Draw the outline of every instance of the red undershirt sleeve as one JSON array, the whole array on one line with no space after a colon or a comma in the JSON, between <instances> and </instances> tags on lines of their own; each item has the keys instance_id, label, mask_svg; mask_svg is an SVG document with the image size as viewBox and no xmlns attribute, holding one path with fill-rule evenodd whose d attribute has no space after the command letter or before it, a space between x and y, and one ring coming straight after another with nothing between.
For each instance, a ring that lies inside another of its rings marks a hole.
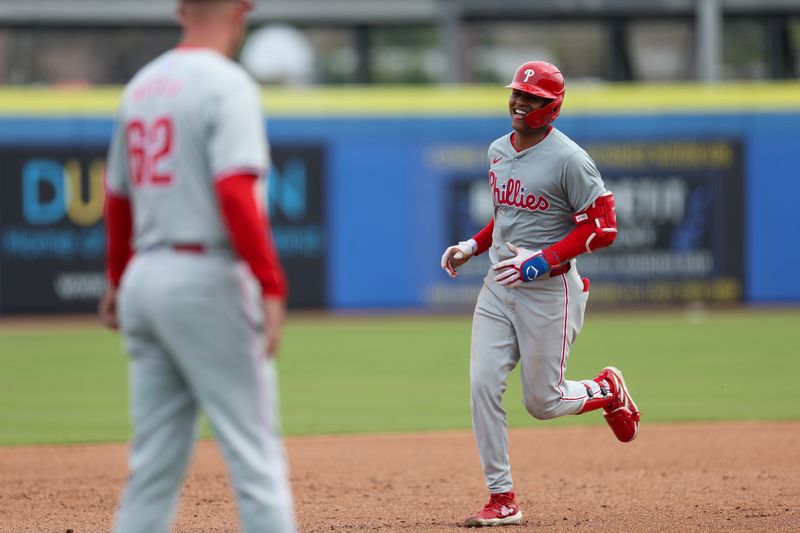
<instances>
[{"instance_id":1,"label":"red undershirt sleeve","mask_svg":"<svg viewBox=\"0 0 800 533\"><path fill-rule=\"evenodd\" d=\"M494 225L494 219L492 218L487 225L478 232L473 238L477 244L477 249L473 255L479 255L489 249L492 243L492 236Z\"/></svg>"},{"instance_id":2,"label":"red undershirt sleeve","mask_svg":"<svg viewBox=\"0 0 800 533\"><path fill-rule=\"evenodd\" d=\"M112 287L117 288L125 268L132 255L131 239L132 235L132 212L130 202L128 198L114 195L106 192L105 201L106 249L106 272L107 278Z\"/></svg>"},{"instance_id":3,"label":"red undershirt sleeve","mask_svg":"<svg viewBox=\"0 0 800 533\"><path fill-rule=\"evenodd\" d=\"M549 265L553 267L566 262L575 257L583 253L587 252L586 243L590 236L595 233L596 227L592 224L580 224L573 229L569 234L560 241L543 250L543 254Z\"/></svg>"},{"instance_id":4,"label":"red undershirt sleeve","mask_svg":"<svg viewBox=\"0 0 800 533\"><path fill-rule=\"evenodd\" d=\"M258 207L253 192L253 185L257 176L249 174L228 176L216 182L215 187L223 218L226 225L234 248L240 256L248 265L261 286L263 295L286 299L287 294L287 283L272 241L269 223L267 218Z\"/></svg>"}]
</instances>

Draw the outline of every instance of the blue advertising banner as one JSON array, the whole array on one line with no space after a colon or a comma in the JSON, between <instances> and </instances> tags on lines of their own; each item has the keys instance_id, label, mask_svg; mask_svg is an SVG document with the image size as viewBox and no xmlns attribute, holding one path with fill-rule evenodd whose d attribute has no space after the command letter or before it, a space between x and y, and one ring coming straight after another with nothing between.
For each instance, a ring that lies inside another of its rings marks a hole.
<instances>
[{"instance_id":1,"label":"blue advertising banner","mask_svg":"<svg viewBox=\"0 0 800 533\"><path fill-rule=\"evenodd\" d=\"M326 212L325 199L325 153L321 145L279 145L273 147L271 173L269 177L268 203L274 241L289 283L289 307L294 308L322 308L327 306L327 277L325 272L328 253L328 239L325 223Z\"/></svg>"},{"instance_id":2,"label":"blue advertising banner","mask_svg":"<svg viewBox=\"0 0 800 533\"><path fill-rule=\"evenodd\" d=\"M585 147L598 165L608 189L615 193L619 235L611 247L596 254L579 257L579 270L593 281L591 301L595 304L625 304L630 303L667 304L696 302L729 304L741 302L744 292L742 156L741 142L724 139L683 139L679 140L585 143Z\"/></svg>"},{"instance_id":3,"label":"blue advertising banner","mask_svg":"<svg viewBox=\"0 0 800 533\"><path fill-rule=\"evenodd\" d=\"M55 313L69 311L84 312L94 310L98 299L104 290L103 259L105 247L102 216L104 197L103 188L104 150L99 148L57 148L43 146L18 148L0 153L0 249L3 257L0 275L2 313Z\"/></svg>"},{"instance_id":4,"label":"blue advertising banner","mask_svg":"<svg viewBox=\"0 0 800 533\"><path fill-rule=\"evenodd\" d=\"M740 141L725 139L686 139L681 140L620 141L586 142L581 143L595 160L609 190L615 193L619 233L614 245L595 254L584 254L578 258L578 271L592 280L592 304L670 304L696 302L732 304L742 301L744 290L742 154ZM491 219L493 207L481 149L452 145L433 148L439 162L447 201L441 213L447 243L455 243L475 234ZM457 281L441 277L429 286L426 296L428 305L435 309L467 308L472 305L489 267L488 255L484 254L463 265Z\"/></svg>"},{"instance_id":5,"label":"blue advertising banner","mask_svg":"<svg viewBox=\"0 0 800 533\"><path fill-rule=\"evenodd\" d=\"M264 93L274 165L268 196L276 245L288 273L292 308L460 310L472 308L489 260L482 256L470 261L453 281L438 268L443 248L473 235L492 217L485 152L492 140L510 131L505 89L455 88L445 89L357 89L294 91L268 90ZM800 94L795 83L758 86L759 98L753 98L754 85L739 86L632 86L574 87L555 126L582 145L592 155L617 199L620 237L610 249L579 258L579 270L593 279L591 305L670 304L691 302L734 303L800 302L800 284L790 282L800 267L800 248L786 240L800 191L793 155L800 143ZM0 313L90 311L102 286L102 239L94 189L119 96L118 90L58 93L38 90L0 91Z\"/></svg>"},{"instance_id":6,"label":"blue advertising banner","mask_svg":"<svg viewBox=\"0 0 800 533\"><path fill-rule=\"evenodd\" d=\"M93 312L106 286L104 270L105 239L103 222L105 145L91 147L18 146L0 151L0 314L80 313ZM327 238L324 228L325 207L324 202L324 149L319 145L289 145L273 147L268 197L272 221L273 237L290 285L289 305L294 308L325 307L327 293L324 258L327 254Z\"/></svg>"}]
</instances>

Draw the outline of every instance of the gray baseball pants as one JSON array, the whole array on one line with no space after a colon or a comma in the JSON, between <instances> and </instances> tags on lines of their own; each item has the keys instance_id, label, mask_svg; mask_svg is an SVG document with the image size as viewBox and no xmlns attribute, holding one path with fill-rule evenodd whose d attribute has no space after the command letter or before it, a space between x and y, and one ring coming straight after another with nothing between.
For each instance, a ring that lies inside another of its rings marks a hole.
<instances>
[{"instance_id":1,"label":"gray baseball pants","mask_svg":"<svg viewBox=\"0 0 800 533\"><path fill-rule=\"evenodd\" d=\"M116 517L115 533L167 533L175 516L179 491L196 436L199 411L205 411L230 472L243 530L248 533L293 533L295 526L284 451L279 433L277 381L274 362L265 358L260 294L245 265L226 253L197 254L164 249L137 254L125 272L119 294L119 316L126 349L130 357L129 373L131 408L134 435L129 456L130 473Z\"/></svg>"},{"instance_id":2,"label":"gray baseball pants","mask_svg":"<svg viewBox=\"0 0 800 533\"><path fill-rule=\"evenodd\" d=\"M565 374L570 350L582 326L588 293L583 291L582 281L574 265L567 273L554 277L545 277L510 290L494 282L495 273L490 269L478 298L473 319L470 371L471 408L474 433L486 484L491 494L513 491L509 459L506 414L502 401L509 373L520 363L523 401L528 412L537 419L549 419L578 412L587 398L586 386L582 382L565 380Z\"/></svg>"}]
</instances>

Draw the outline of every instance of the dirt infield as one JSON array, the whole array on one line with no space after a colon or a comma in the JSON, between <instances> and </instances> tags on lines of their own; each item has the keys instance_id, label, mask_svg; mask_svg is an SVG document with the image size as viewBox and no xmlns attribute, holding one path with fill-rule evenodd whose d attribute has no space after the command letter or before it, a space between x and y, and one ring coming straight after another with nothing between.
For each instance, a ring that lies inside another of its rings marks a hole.
<instances>
[{"instance_id":1,"label":"dirt infield","mask_svg":"<svg viewBox=\"0 0 800 533\"><path fill-rule=\"evenodd\" d=\"M800 423L687 424L682 426L644 425L638 440L627 446L617 442L606 427L511 430L511 453L518 499L525 517L522 524L507 531L587 532L796 531L800 520ZM389 436L353 436L287 439L298 518L301 532L434 532L467 531L456 526L462 518L483 505L485 496L471 433L465 432ZM70 528L76 533L108 532L126 468L124 445L93 445L61 447L0 448L0 532L5 533L63 533ZM225 470L214 444L202 441L193 460L184 490L175 530L188 533L236 532L238 522Z\"/></svg>"}]
</instances>

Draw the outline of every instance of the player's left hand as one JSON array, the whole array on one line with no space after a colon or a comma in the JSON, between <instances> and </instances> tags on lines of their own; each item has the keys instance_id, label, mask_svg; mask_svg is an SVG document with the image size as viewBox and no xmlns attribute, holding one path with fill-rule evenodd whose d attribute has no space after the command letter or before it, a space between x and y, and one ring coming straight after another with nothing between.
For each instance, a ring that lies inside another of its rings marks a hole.
<instances>
[{"instance_id":1,"label":"player's left hand","mask_svg":"<svg viewBox=\"0 0 800 533\"><path fill-rule=\"evenodd\" d=\"M468 261L475 253L478 244L472 240L460 242L456 245L447 248L441 258L441 268L452 278L456 278L458 275L457 269Z\"/></svg>"},{"instance_id":2,"label":"player's left hand","mask_svg":"<svg viewBox=\"0 0 800 533\"><path fill-rule=\"evenodd\" d=\"M528 282L543 276L551 269L541 250L532 251L524 248L519 248L511 243L507 244L509 250L516 255L512 258L496 263L493 268L498 273L494 280L499 284L511 288L515 288L519 286L524 282Z\"/></svg>"},{"instance_id":3,"label":"player's left hand","mask_svg":"<svg viewBox=\"0 0 800 533\"><path fill-rule=\"evenodd\" d=\"M264 327L266 339L267 358L277 358L281 339L286 307L285 301L281 298L268 296L263 300L264 318Z\"/></svg>"}]
</instances>

